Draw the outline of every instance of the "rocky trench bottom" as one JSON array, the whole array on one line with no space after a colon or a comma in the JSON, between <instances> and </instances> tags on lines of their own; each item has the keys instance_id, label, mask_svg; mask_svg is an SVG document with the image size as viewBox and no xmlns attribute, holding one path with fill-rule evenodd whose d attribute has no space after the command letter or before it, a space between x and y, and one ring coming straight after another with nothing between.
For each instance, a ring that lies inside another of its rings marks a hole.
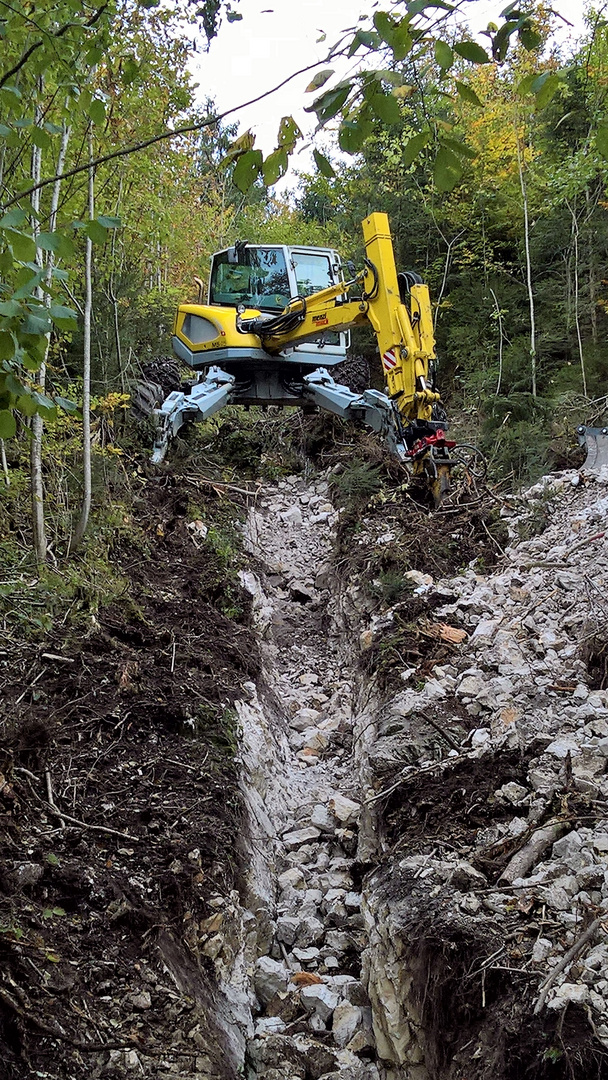
<instances>
[{"instance_id":1,"label":"rocky trench bottom","mask_svg":"<svg viewBox=\"0 0 608 1080\"><path fill-rule=\"evenodd\" d=\"M294 477L265 492L248 517L246 544L256 567L243 575L243 583L254 598L254 622L264 660L261 685L247 684L250 700L239 704L243 743L243 790L249 814L250 854L247 876L249 907L256 921L252 936L258 955L253 968L253 1034L246 1047L246 1076L271 1080L339 1076L346 1080L379 1080L387 1074L377 1066L371 1006L364 984L366 933L361 894L355 873L362 811L360 785L352 750L356 714L352 640L343 619L332 566L337 515L329 499L325 479L311 484Z\"/></svg>"},{"instance_id":2,"label":"rocky trench bottom","mask_svg":"<svg viewBox=\"0 0 608 1080\"><path fill-rule=\"evenodd\" d=\"M608 612L608 477L567 473L546 479L502 507L512 537L496 570L485 574L474 567L440 583L412 571L411 583L425 610L415 613L424 632L449 624L465 628L464 639L423 681L405 662L394 690L383 694L360 655L384 642L410 610L407 598L383 613L356 580L340 586L333 551L338 516L329 500L327 480L290 477L262 491L247 520L246 541L252 564L241 580L253 598L254 625L262 655L262 675L238 705L242 734L242 789L247 815L238 862L244 868L241 889L208 920L205 954L212 958L227 1007L227 1046L232 1072L254 1080L455 1080L608 1077L608 669L602 658ZM364 518L358 543L381 544L387 525ZM521 539L529 521L543 516L543 534Z\"/></svg>"}]
</instances>

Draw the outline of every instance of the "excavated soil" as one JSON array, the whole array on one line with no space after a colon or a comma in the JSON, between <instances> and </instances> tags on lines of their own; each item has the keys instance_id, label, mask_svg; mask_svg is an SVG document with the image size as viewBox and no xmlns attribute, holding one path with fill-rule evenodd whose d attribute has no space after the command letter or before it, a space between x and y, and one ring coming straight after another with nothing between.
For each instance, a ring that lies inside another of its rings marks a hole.
<instances>
[{"instance_id":1,"label":"excavated soil","mask_svg":"<svg viewBox=\"0 0 608 1080\"><path fill-rule=\"evenodd\" d=\"M234 855L242 813L236 761L238 738L234 700L258 670L256 645L246 625L251 601L216 552L198 542L189 525L184 486L166 477L149 481L135 522L142 540L136 547L121 541L113 555L129 585L124 599L83 622L76 632L60 628L38 643L15 644L2 662L0 833L0 1028L3 1047L2 1078L122 1077L142 1059L154 1064L154 1076L229 1077L224 1026L212 1003L213 966L198 948L202 929L235 884L238 872ZM217 517L218 497L213 491L196 493L210 524Z\"/></svg>"}]
</instances>

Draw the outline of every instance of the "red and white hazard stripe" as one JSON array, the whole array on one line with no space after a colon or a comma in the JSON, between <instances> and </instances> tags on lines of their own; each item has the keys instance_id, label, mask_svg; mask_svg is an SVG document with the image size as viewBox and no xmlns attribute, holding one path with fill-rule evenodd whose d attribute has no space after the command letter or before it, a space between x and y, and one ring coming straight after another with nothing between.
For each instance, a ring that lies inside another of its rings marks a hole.
<instances>
[{"instance_id":1,"label":"red and white hazard stripe","mask_svg":"<svg viewBox=\"0 0 608 1080\"><path fill-rule=\"evenodd\" d=\"M388 372L392 371L396 367L397 363L397 357L394 349L390 349L382 355L382 362L384 370Z\"/></svg>"}]
</instances>

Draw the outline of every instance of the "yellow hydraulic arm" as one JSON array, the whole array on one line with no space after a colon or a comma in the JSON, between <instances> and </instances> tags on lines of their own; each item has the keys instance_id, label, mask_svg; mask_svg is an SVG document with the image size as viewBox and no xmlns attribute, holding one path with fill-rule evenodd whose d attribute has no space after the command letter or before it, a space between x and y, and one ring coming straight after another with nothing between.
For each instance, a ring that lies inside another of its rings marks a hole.
<instances>
[{"instance_id":1,"label":"yellow hydraulic arm","mask_svg":"<svg viewBox=\"0 0 608 1080\"><path fill-rule=\"evenodd\" d=\"M390 396L395 402L404 419L430 419L433 405L441 396L429 387L429 364L435 357L435 345L429 291L425 284L412 285L410 291L410 310L401 299L388 218L385 213L373 213L362 222L366 254L366 267L355 280L363 285L361 300L343 302L345 283L340 283L315 294L305 300L294 299L277 320L269 320L268 331L264 331L264 324L256 322L256 331L268 352L277 352L315 338L324 330L339 331L370 323L375 333ZM301 320L295 329L283 332L280 325L300 313Z\"/></svg>"}]
</instances>

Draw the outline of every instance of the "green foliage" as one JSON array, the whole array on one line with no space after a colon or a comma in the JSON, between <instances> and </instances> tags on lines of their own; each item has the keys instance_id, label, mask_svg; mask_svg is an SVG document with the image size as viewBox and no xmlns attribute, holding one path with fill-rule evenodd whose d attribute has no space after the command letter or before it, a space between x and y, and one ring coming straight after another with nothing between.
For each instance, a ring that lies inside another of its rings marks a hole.
<instances>
[{"instance_id":1,"label":"green foliage","mask_svg":"<svg viewBox=\"0 0 608 1080\"><path fill-rule=\"evenodd\" d=\"M381 470L379 466L373 466L359 459L355 458L350 464L344 466L342 470L331 478L331 490L335 499L349 510L353 510L365 506L373 496L381 490L382 486Z\"/></svg>"}]
</instances>

